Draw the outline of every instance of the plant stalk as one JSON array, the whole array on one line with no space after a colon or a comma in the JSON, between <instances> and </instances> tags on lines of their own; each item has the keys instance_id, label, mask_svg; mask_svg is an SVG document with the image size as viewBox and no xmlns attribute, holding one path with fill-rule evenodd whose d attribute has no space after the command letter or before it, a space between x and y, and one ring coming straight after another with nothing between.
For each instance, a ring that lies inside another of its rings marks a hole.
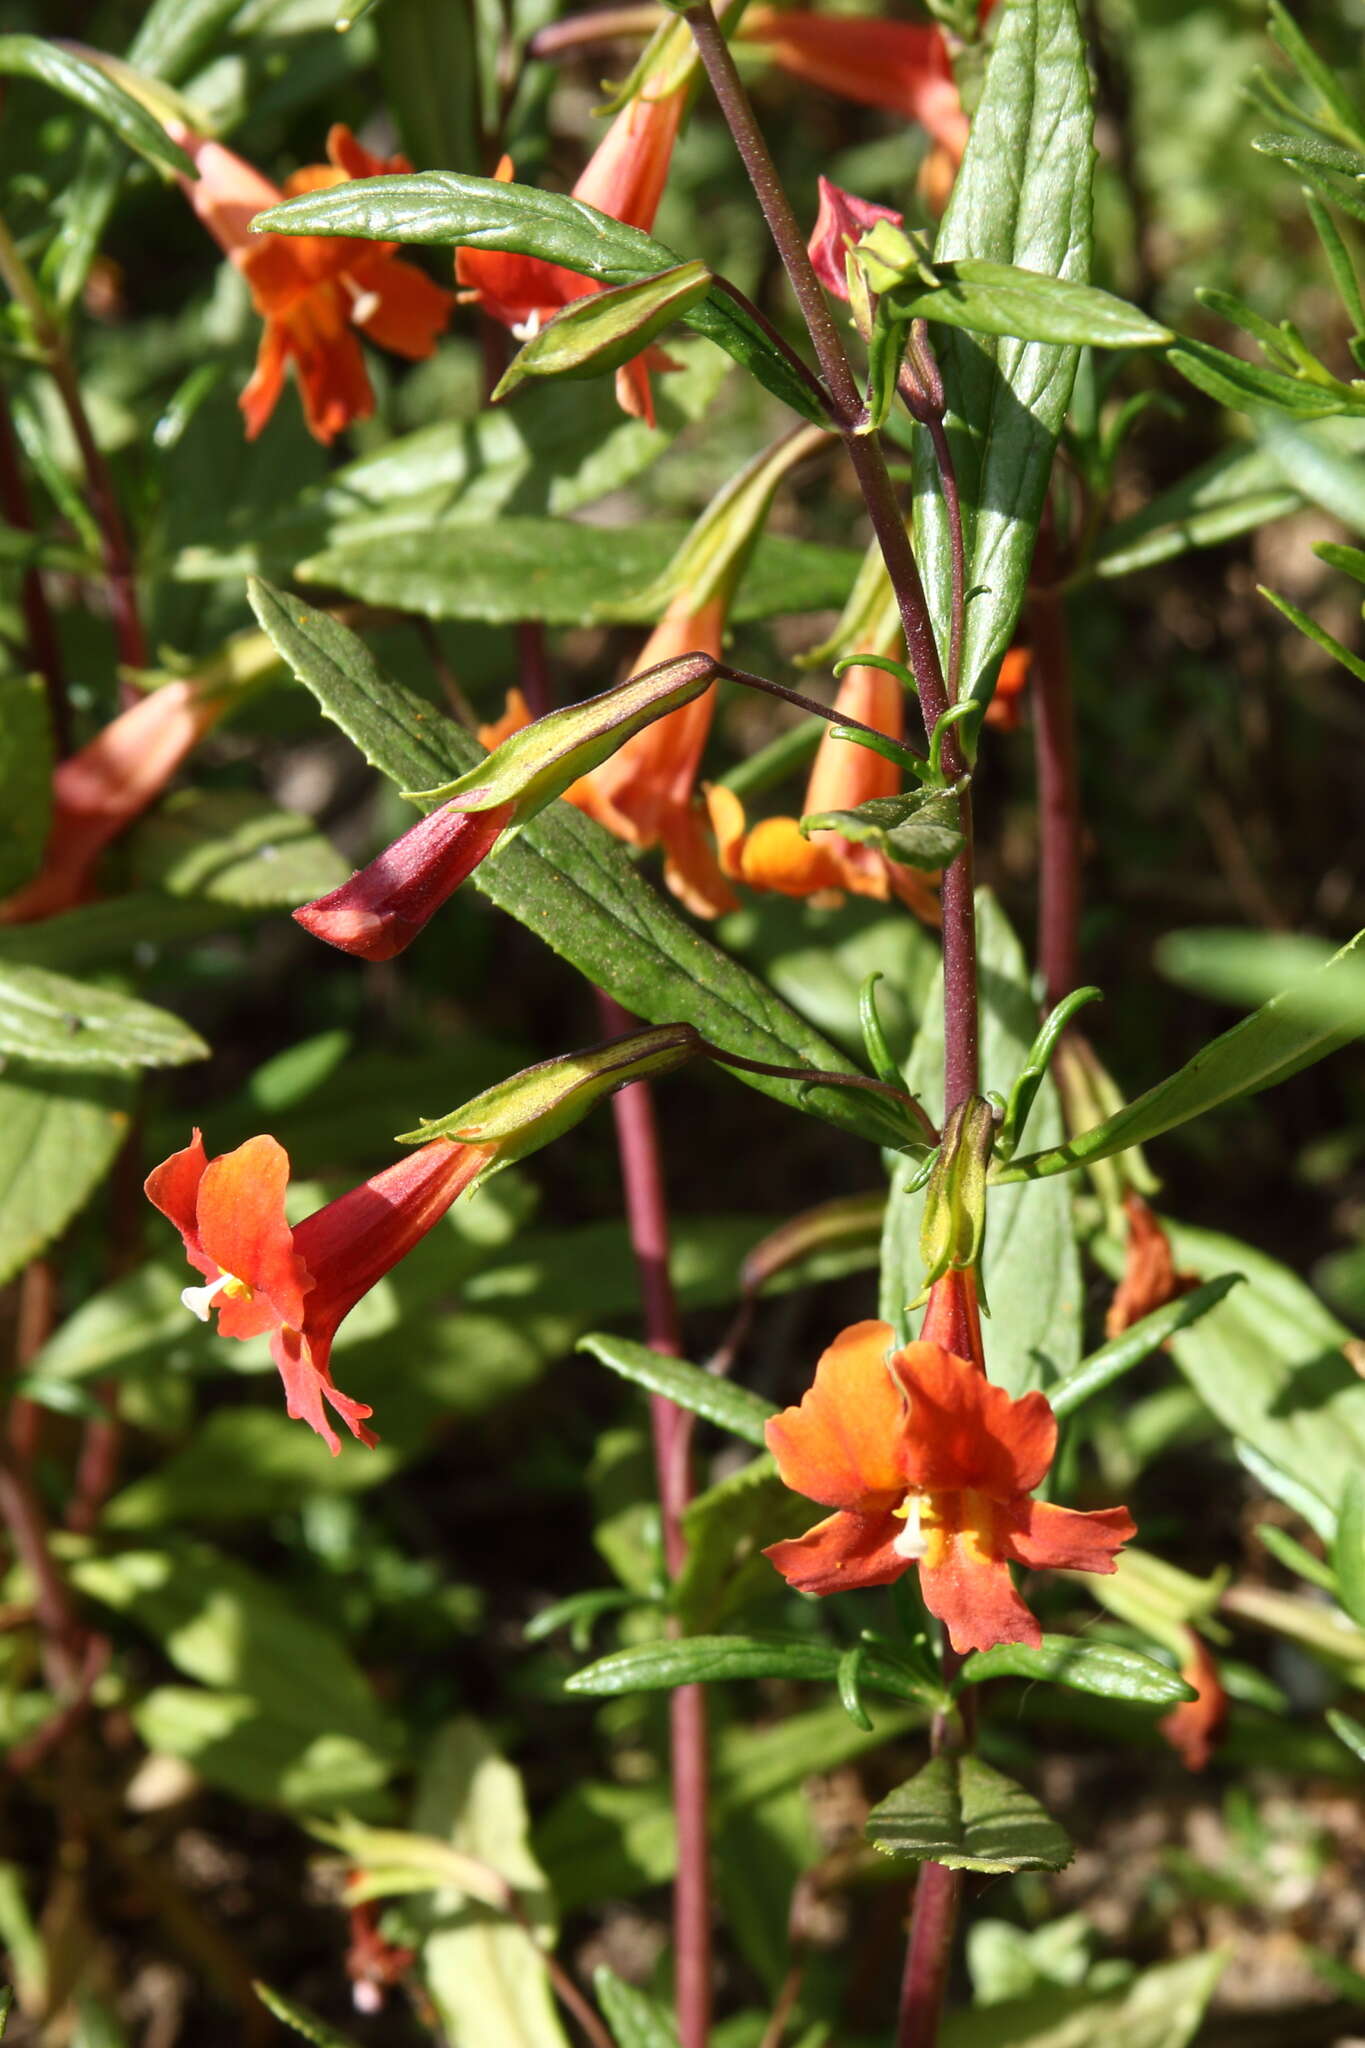
<instances>
[{"instance_id":1,"label":"plant stalk","mask_svg":"<svg viewBox=\"0 0 1365 2048\"><path fill-rule=\"evenodd\" d=\"M711 1911L707 1821L709 1768L704 1687L691 1685L675 1688L670 1697L670 1764L677 1847L677 1865L673 1897L676 2013L680 2048L706 2048L711 2013ZM639 1280L647 1342L652 1349L676 1358L682 1355L680 1318L669 1270L669 1230L659 1137L649 1085L637 1081L620 1090L612 1100L631 1242ZM694 1417L658 1394L650 1405L665 1562L670 1578L676 1581L687 1558L682 1516L692 1497L691 1445ZM636 1029L636 1020L609 996L598 991L599 1014L607 1037Z\"/></svg>"},{"instance_id":2,"label":"plant stalk","mask_svg":"<svg viewBox=\"0 0 1365 2048\"><path fill-rule=\"evenodd\" d=\"M1049 520L1045 517L1034 558L1038 585L1031 592L1029 603L1034 691L1034 732L1040 833L1037 957L1045 985L1045 1006L1050 1010L1078 985L1082 823L1074 705L1064 600L1056 583L1056 547Z\"/></svg>"},{"instance_id":3,"label":"plant stalk","mask_svg":"<svg viewBox=\"0 0 1365 2048\"><path fill-rule=\"evenodd\" d=\"M148 647L139 612L133 560L112 476L94 437L64 333L52 315L6 224L0 219L0 279L27 314L35 342L54 381L84 466L91 505L100 534L110 605L120 663L129 669L149 666Z\"/></svg>"},{"instance_id":4,"label":"plant stalk","mask_svg":"<svg viewBox=\"0 0 1365 2048\"><path fill-rule=\"evenodd\" d=\"M962 1873L928 1861L922 1866L914 1891L910 1931L900 1997L895 2048L934 2048L938 2035L951 1960L962 1887Z\"/></svg>"},{"instance_id":5,"label":"plant stalk","mask_svg":"<svg viewBox=\"0 0 1365 2048\"><path fill-rule=\"evenodd\" d=\"M56 751L61 759L72 751L72 731L60 646L40 569L33 565L23 572L20 593L30 664L42 676ZM0 404L0 508L8 525L20 531L35 532L34 524L8 407Z\"/></svg>"}]
</instances>

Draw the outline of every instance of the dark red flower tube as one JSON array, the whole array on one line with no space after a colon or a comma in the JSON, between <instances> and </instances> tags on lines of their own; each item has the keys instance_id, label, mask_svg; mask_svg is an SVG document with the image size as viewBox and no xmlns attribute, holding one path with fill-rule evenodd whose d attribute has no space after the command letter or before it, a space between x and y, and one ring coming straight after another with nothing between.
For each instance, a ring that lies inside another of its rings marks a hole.
<instances>
[{"instance_id":1,"label":"dark red flower tube","mask_svg":"<svg viewBox=\"0 0 1365 2048\"><path fill-rule=\"evenodd\" d=\"M387 960L402 952L491 849L513 814L513 804L466 812L448 804L418 822L344 885L293 911L293 918L312 934L353 955L371 961Z\"/></svg>"}]
</instances>

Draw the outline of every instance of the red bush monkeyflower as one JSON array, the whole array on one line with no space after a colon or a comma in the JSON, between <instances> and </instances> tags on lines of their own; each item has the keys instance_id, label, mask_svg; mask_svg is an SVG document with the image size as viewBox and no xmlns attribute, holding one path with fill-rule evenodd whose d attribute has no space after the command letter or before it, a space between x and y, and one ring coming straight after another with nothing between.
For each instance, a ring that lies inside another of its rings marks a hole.
<instances>
[{"instance_id":1,"label":"red bush monkeyflower","mask_svg":"<svg viewBox=\"0 0 1365 2048\"><path fill-rule=\"evenodd\" d=\"M1002 660L994 692L985 714L985 725L1012 732L1022 724L1024 693L1030 678L1032 657L1029 648L1016 645L1008 650Z\"/></svg>"},{"instance_id":2,"label":"red bush monkeyflower","mask_svg":"<svg viewBox=\"0 0 1365 2048\"><path fill-rule=\"evenodd\" d=\"M324 1412L324 1400L340 1415L354 1436L369 1446L379 1441L363 1424L373 1411L334 1388L329 1356L337 1327L364 1294L430 1230L482 1170L497 1148L436 1140L415 1150L291 1228L284 1215L289 1156L272 1136L258 1136L210 1162L196 1128L190 1145L155 1168L144 1185L149 1199L180 1230L189 1262L206 1276L207 1286L184 1290L183 1302L204 1322L216 1306L219 1335L244 1339L269 1333L272 1355L284 1381L289 1415L306 1421L336 1454L341 1445Z\"/></svg>"},{"instance_id":3,"label":"red bush monkeyflower","mask_svg":"<svg viewBox=\"0 0 1365 2048\"><path fill-rule=\"evenodd\" d=\"M738 32L740 42L759 44L774 62L795 75L841 97L885 110L919 124L959 162L965 148L969 125L959 97L944 35L935 24L916 24L865 17L755 6L748 8Z\"/></svg>"},{"instance_id":4,"label":"red bush monkeyflower","mask_svg":"<svg viewBox=\"0 0 1365 2048\"><path fill-rule=\"evenodd\" d=\"M627 224L649 232L659 206L687 96L685 85L657 99L638 94L620 112L574 186L572 196ZM524 341L571 301L600 291L598 281L540 259L507 252L462 248L456 252L455 273L464 297L478 302L484 312ZM616 372L616 394L623 411L654 426L654 410L648 370L675 367L661 350L651 347ZM514 176L511 159L504 155L494 175L505 182Z\"/></svg>"},{"instance_id":5,"label":"red bush monkeyflower","mask_svg":"<svg viewBox=\"0 0 1365 2048\"><path fill-rule=\"evenodd\" d=\"M766 1437L785 1485L837 1511L802 1536L770 1546L765 1553L791 1585L816 1595L886 1584L917 1566L925 1604L945 1625L957 1653L1011 1641L1039 1645L1042 1631L1012 1585L1008 1564L1113 1572L1115 1553L1136 1531L1125 1508L1082 1513L1031 1500L1055 1453L1057 1425L1046 1398L1033 1391L1016 1400L987 1380L978 1363L922 1339L896 1351L890 1325L868 1321L845 1330L819 1360L813 1385L801 1402L768 1422ZM960 1315L965 1303L955 1298L939 1315Z\"/></svg>"},{"instance_id":6,"label":"red bush monkeyflower","mask_svg":"<svg viewBox=\"0 0 1365 2048\"><path fill-rule=\"evenodd\" d=\"M513 814L513 804L469 813L447 803L423 818L341 886L291 913L308 932L352 955L372 961L387 960L402 952L491 849Z\"/></svg>"},{"instance_id":7,"label":"red bush monkeyflower","mask_svg":"<svg viewBox=\"0 0 1365 2048\"><path fill-rule=\"evenodd\" d=\"M191 680L177 680L156 689L109 722L87 745L55 767L52 781L53 811L44 861L39 874L0 904L0 923L33 921L72 907L86 895L93 867L106 846L158 797L194 747L225 712L232 694Z\"/></svg>"},{"instance_id":8,"label":"red bush monkeyflower","mask_svg":"<svg viewBox=\"0 0 1365 2048\"><path fill-rule=\"evenodd\" d=\"M934 887L924 873L894 862L872 846L855 844L834 831L803 836L795 817L770 817L747 829L741 799L722 785L710 788L707 800L723 873L756 889L797 896L843 891L885 901L894 893L925 922L938 923L940 912ZM900 790L900 773L895 764L867 748L826 734L819 746L805 793L804 816L854 807L869 800L893 796ZM833 708L898 740L904 729L904 691L896 678L881 668L856 666L845 671Z\"/></svg>"},{"instance_id":9,"label":"red bush monkeyflower","mask_svg":"<svg viewBox=\"0 0 1365 2048\"><path fill-rule=\"evenodd\" d=\"M625 842L643 848L664 847L666 884L695 915L713 918L737 907L737 901L720 868L706 832L704 814L695 794L696 778L713 716L715 688L645 727L563 793L565 798ZM694 651L720 657L727 600L718 595L697 608L685 593L672 604L633 664L634 673ZM532 721L520 691L512 690L500 720L479 729L480 742L490 750Z\"/></svg>"},{"instance_id":10,"label":"red bush monkeyflower","mask_svg":"<svg viewBox=\"0 0 1365 2048\"><path fill-rule=\"evenodd\" d=\"M412 360L428 357L447 323L454 297L395 254L396 244L346 237L250 235L250 220L283 199L360 178L407 172L412 166L401 156L381 160L363 148L346 126L336 124L327 137L328 164L302 168L277 188L251 165L218 144L173 124L172 133L197 166L198 181L181 181L194 210L248 282L256 310L266 321L254 373L239 399L249 440L261 433L281 394L287 362L295 362L307 425L314 438L327 444L353 420L371 416L374 400L354 328L360 328L374 342Z\"/></svg>"}]
</instances>

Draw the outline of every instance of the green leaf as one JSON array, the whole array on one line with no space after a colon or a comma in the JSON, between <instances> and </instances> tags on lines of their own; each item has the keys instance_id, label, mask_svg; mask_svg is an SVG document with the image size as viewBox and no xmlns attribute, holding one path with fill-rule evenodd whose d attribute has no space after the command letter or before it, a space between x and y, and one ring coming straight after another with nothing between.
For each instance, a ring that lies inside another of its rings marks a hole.
<instances>
[{"instance_id":1,"label":"green leaf","mask_svg":"<svg viewBox=\"0 0 1365 2048\"><path fill-rule=\"evenodd\" d=\"M1340 1740L1361 1762L1365 1764L1365 1724L1337 1709L1327 1709L1326 1718L1329 1725Z\"/></svg>"},{"instance_id":2,"label":"green leaf","mask_svg":"<svg viewBox=\"0 0 1365 2048\"><path fill-rule=\"evenodd\" d=\"M180 898L198 898L251 909L298 905L339 886L352 870L305 815L280 809L255 791L229 790L177 792L137 829L129 845L135 881Z\"/></svg>"},{"instance_id":3,"label":"green leaf","mask_svg":"<svg viewBox=\"0 0 1365 2048\"><path fill-rule=\"evenodd\" d=\"M480 2048L567 2048L539 1951L554 1938L554 1907L543 1872L531 1849L525 1800L519 1773L501 1756L480 1724L469 1716L448 1721L436 1734L419 1779L412 1818L414 1832L439 1838L491 1868L515 1889L535 1933L457 1889L414 1901L410 1910L422 1930L421 1969L442 2027L452 2041L478 2042Z\"/></svg>"},{"instance_id":4,"label":"green leaf","mask_svg":"<svg viewBox=\"0 0 1365 2048\"><path fill-rule=\"evenodd\" d=\"M1257 585L1258 591L1301 632L1326 652L1358 680L1365 681L1365 663L1294 603L1262 585Z\"/></svg>"},{"instance_id":5,"label":"green leaf","mask_svg":"<svg viewBox=\"0 0 1365 2048\"><path fill-rule=\"evenodd\" d=\"M1365 1629L1365 1474L1358 1470L1348 1476L1338 1507L1338 1529L1332 1551L1332 1561L1341 1605L1352 1619Z\"/></svg>"},{"instance_id":6,"label":"green leaf","mask_svg":"<svg viewBox=\"0 0 1365 2048\"><path fill-rule=\"evenodd\" d=\"M676 266L685 259L666 245L576 199L512 183L442 171L350 181L345 186L292 199L255 217L256 232L337 235L513 252L558 264L610 286L630 284ZM726 294L715 292L684 315L689 325L725 350L803 417L826 425L825 411L751 315Z\"/></svg>"},{"instance_id":7,"label":"green leaf","mask_svg":"<svg viewBox=\"0 0 1365 2048\"><path fill-rule=\"evenodd\" d=\"M690 1022L722 1049L776 1064L800 1064L846 1074L857 1070L758 980L683 921L645 880L604 830L567 805L555 804L527 827L516 842L480 865L472 879L478 889L540 936L635 1015L652 1022ZM332 620L255 581L250 592L260 622L329 717L351 738L370 763L402 787L435 786L483 758L476 742L429 705L382 674L358 638ZM887 1125L860 1091L826 1088L806 1091L800 1083L744 1074L744 1082L878 1144L887 1142Z\"/></svg>"},{"instance_id":8,"label":"green leaf","mask_svg":"<svg viewBox=\"0 0 1365 2048\"><path fill-rule=\"evenodd\" d=\"M1333 68L1320 57L1282 0L1269 0L1269 32L1311 91L1315 94L1334 125L1348 136L1365 143L1360 114Z\"/></svg>"},{"instance_id":9,"label":"green leaf","mask_svg":"<svg viewBox=\"0 0 1365 2048\"><path fill-rule=\"evenodd\" d=\"M1365 1468L1365 1387L1342 1350L1352 1334L1292 1271L1258 1250L1236 1240L1167 1222L1177 1265L1207 1276L1238 1269L1245 1279L1218 1307L1172 1339L1172 1351L1180 1368L1210 1410L1232 1434L1279 1468L1330 1510L1338 1507L1352 1472Z\"/></svg>"},{"instance_id":10,"label":"green leaf","mask_svg":"<svg viewBox=\"0 0 1365 2048\"><path fill-rule=\"evenodd\" d=\"M921 318L974 332L1044 343L1115 348L1162 346L1174 340L1172 333L1123 300L1097 288L1006 263L976 260L940 261L936 255L932 268L938 284L897 287L893 294L897 314L906 319Z\"/></svg>"},{"instance_id":11,"label":"green leaf","mask_svg":"<svg viewBox=\"0 0 1365 2048\"><path fill-rule=\"evenodd\" d=\"M1024 1789L971 1754L937 1756L872 1809L865 1828L872 1845L888 1856L941 1863L950 1868L999 1873L1023 1870L1060 1870L1070 1861L1075 1850L1062 1829Z\"/></svg>"},{"instance_id":12,"label":"green leaf","mask_svg":"<svg viewBox=\"0 0 1365 2048\"><path fill-rule=\"evenodd\" d=\"M1003 12L961 168L935 244L933 265L967 262L1012 265L1083 286L1090 269L1091 112L1085 46L1072 0L1017 0ZM934 340L951 406L947 423L963 505L967 587L984 587L967 609L962 660L962 691L985 701L1013 634L1025 591L1055 446L1069 402L1078 354L1071 345L1006 338L986 339L941 329ZM948 522L927 449L916 460L917 551L945 660L952 573Z\"/></svg>"},{"instance_id":13,"label":"green leaf","mask_svg":"<svg viewBox=\"0 0 1365 2048\"><path fill-rule=\"evenodd\" d=\"M0 1054L25 1058L49 1067L108 1072L179 1065L209 1057L209 1048L196 1032L168 1012L99 986L12 961L0 961Z\"/></svg>"},{"instance_id":14,"label":"green leaf","mask_svg":"<svg viewBox=\"0 0 1365 2048\"><path fill-rule=\"evenodd\" d=\"M1118 1991L1105 1995L1053 1985L1024 1997L950 2016L941 2032L941 2048L1187 2048L1194 2040L1219 1977L1228 1960L1225 1950L1189 1957L1148 1970Z\"/></svg>"},{"instance_id":15,"label":"green leaf","mask_svg":"<svg viewBox=\"0 0 1365 2048\"><path fill-rule=\"evenodd\" d=\"M681 1360L668 1357L636 1342L600 1332L584 1336L577 1345L614 1371L763 1449L765 1444L764 1425L778 1410L749 1389Z\"/></svg>"},{"instance_id":16,"label":"green leaf","mask_svg":"<svg viewBox=\"0 0 1365 2048\"><path fill-rule=\"evenodd\" d=\"M0 1284L7 1280L59 1236L97 1188L128 1132L131 1092L124 1077L90 1074L65 1077L14 1067L0 1079Z\"/></svg>"},{"instance_id":17,"label":"green leaf","mask_svg":"<svg viewBox=\"0 0 1365 2048\"><path fill-rule=\"evenodd\" d=\"M1303 1011L1343 1029L1359 1018L1365 1005L1365 957L1340 964L1329 977L1320 973L1337 955L1331 942L1308 936L1236 929L1204 928L1168 933L1158 943L1155 960L1160 971L1177 984L1217 1000L1248 1008L1289 991Z\"/></svg>"},{"instance_id":18,"label":"green leaf","mask_svg":"<svg viewBox=\"0 0 1365 2048\"><path fill-rule=\"evenodd\" d=\"M671 1688L690 1683L720 1683L763 1677L784 1678L792 1682L835 1681L844 1652L839 1647L804 1637L771 1633L688 1636L630 1647L602 1657L564 1681L567 1693L605 1698ZM921 1701L930 1696L924 1683L896 1660L867 1647L859 1670L863 1685L904 1701ZM1186 1697L1185 1689L1175 1680L1177 1690L1165 1698Z\"/></svg>"},{"instance_id":19,"label":"green leaf","mask_svg":"<svg viewBox=\"0 0 1365 2048\"><path fill-rule=\"evenodd\" d=\"M491 524L472 526L466 518L435 525L427 515L409 527L342 535L337 542L296 565L298 578L377 604L438 617L504 624L531 617L552 625L581 625L611 621L653 624L656 613L647 591L663 574L690 529L678 522L639 521L627 526L602 527L563 520L506 516ZM734 622L841 604L852 585L859 559L852 550L766 535L758 541L730 611Z\"/></svg>"},{"instance_id":20,"label":"green leaf","mask_svg":"<svg viewBox=\"0 0 1365 2048\"><path fill-rule=\"evenodd\" d=\"M1246 363L1222 350L1192 338L1183 337L1169 350L1168 360L1190 383L1223 405L1242 412L1268 408L1300 418L1321 418L1336 414L1365 413L1365 388L1358 392L1335 380L1324 384Z\"/></svg>"},{"instance_id":21,"label":"green leaf","mask_svg":"<svg viewBox=\"0 0 1365 2048\"><path fill-rule=\"evenodd\" d=\"M1353 1024L1329 1021L1327 1013L1342 985L1353 983L1361 971L1357 952L1365 932L1345 945L1306 983L1277 997L1209 1044L1186 1065L1101 1124L1062 1145L1015 1159L992 1177L997 1185L1065 1172L1140 1145L1231 1100L1274 1086L1348 1043L1363 1029L1358 1010Z\"/></svg>"},{"instance_id":22,"label":"green leaf","mask_svg":"<svg viewBox=\"0 0 1365 2048\"><path fill-rule=\"evenodd\" d=\"M1045 1634L1041 1647L1006 1643L968 1656L961 1669L961 1680L972 1685L1003 1677L1053 1681L1078 1691L1145 1706L1167 1708L1196 1697L1194 1690L1174 1671L1146 1655L1111 1644L1088 1644L1072 1638Z\"/></svg>"},{"instance_id":23,"label":"green leaf","mask_svg":"<svg viewBox=\"0 0 1365 2048\"><path fill-rule=\"evenodd\" d=\"M145 1697L137 1716L145 1741L188 1758L208 1780L252 1801L325 1809L370 1794L384 1783L395 1762L395 1735L338 1634L289 1601L270 1581L202 1544L180 1544L77 1558L68 1566L72 1583L85 1597L124 1615L156 1640L177 1669L198 1682L195 1689L163 1687Z\"/></svg>"},{"instance_id":24,"label":"green leaf","mask_svg":"<svg viewBox=\"0 0 1365 2048\"><path fill-rule=\"evenodd\" d=\"M481 109L480 38L472 7L454 5L433 11L428 0L385 0L377 19L379 65L387 104L396 120L403 151L411 161L459 170L474 169L480 158L479 130Z\"/></svg>"},{"instance_id":25,"label":"green leaf","mask_svg":"<svg viewBox=\"0 0 1365 2048\"><path fill-rule=\"evenodd\" d=\"M57 970L88 970L150 948L147 958L160 959L166 951L190 940L232 928L241 921L241 910L201 900L179 900L151 891L129 894L81 906L34 923L0 928L0 960Z\"/></svg>"},{"instance_id":26,"label":"green leaf","mask_svg":"<svg viewBox=\"0 0 1365 2048\"><path fill-rule=\"evenodd\" d=\"M188 1442L116 1494L104 1510L103 1526L124 1532L248 1521L285 1513L302 1498L359 1494L385 1482L403 1462L402 1447L391 1442L387 1428L384 1442L361 1458L332 1457L320 1439L276 1408L232 1407L213 1410Z\"/></svg>"},{"instance_id":27,"label":"green leaf","mask_svg":"<svg viewBox=\"0 0 1365 2048\"><path fill-rule=\"evenodd\" d=\"M1296 165L1310 165L1321 170L1334 172L1358 180L1365 176L1365 157L1358 152L1327 141L1315 135L1264 134L1251 139L1251 147L1259 153Z\"/></svg>"},{"instance_id":28,"label":"green leaf","mask_svg":"<svg viewBox=\"0 0 1365 2048\"><path fill-rule=\"evenodd\" d=\"M960 850L963 838L957 826L957 801L952 795L917 792L903 796L869 800L853 808L803 816L799 824L804 835L826 830L836 831L854 842L871 845L891 860L931 872L948 866Z\"/></svg>"},{"instance_id":29,"label":"green leaf","mask_svg":"<svg viewBox=\"0 0 1365 2048\"><path fill-rule=\"evenodd\" d=\"M1075 1411L1079 1406L1133 1368L1182 1329L1189 1327L1221 1302L1242 1276L1230 1272L1207 1282L1156 1309L1088 1356L1079 1366L1048 1390L1048 1400L1059 1421Z\"/></svg>"},{"instance_id":30,"label":"green leaf","mask_svg":"<svg viewBox=\"0 0 1365 2048\"><path fill-rule=\"evenodd\" d=\"M1365 533L1365 482L1358 431L1345 435L1340 424L1305 424L1268 411L1255 419L1256 435L1282 479L1307 501L1319 505L1358 533Z\"/></svg>"},{"instance_id":31,"label":"green leaf","mask_svg":"<svg viewBox=\"0 0 1365 2048\"><path fill-rule=\"evenodd\" d=\"M50 827L53 753L50 719L42 680L35 676L0 676L0 899L30 880L41 866Z\"/></svg>"},{"instance_id":32,"label":"green leaf","mask_svg":"<svg viewBox=\"0 0 1365 2048\"><path fill-rule=\"evenodd\" d=\"M599 2005L611 2029L618 2048L678 2048L677 2034L655 2001L643 1991L626 1983L604 1964L594 1971L593 1983Z\"/></svg>"},{"instance_id":33,"label":"green leaf","mask_svg":"<svg viewBox=\"0 0 1365 2048\"><path fill-rule=\"evenodd\" d=\"M708 293L712 277L705 265L696 260L642 280L570 301L527 341L515 355L492 394L491 402L498 402L527 377L586 378L614 371L628 363Z\"/></svg>"},{"instance_id":34,"label":"green leaf","mask_svg":"<svg viewBox=\"0 0 1365 2048\"><path fill-rule=\"evenodd\" d=\"M286 1997L262 1981L256 1980L253 1987L261 2001L273 2015L317 2048L357 2048L352 2039L339 2033L309 2009Z\"/></svg>"},{"instance_id":35,"label":"green leaf","mask_svg":"<svg viewBox=\"0 0 1365 2048\"><path fill-rule=\"evenodd\" d=\"M780 1590L771 1563L761 1553L770 1543L799 1535L811 1524L810 1503L784 1486L773 1460L765 1454L720 1479L690 1502L682 1517L687 1557L673 1587L673 1608L688 1635L714 1632L734 1614L744 1614L753 1600Z\"/></svg>"},{"instance_id":36,"label":"green leaf","mask_svg":"<svg viewBox=\"0 0 1365 2048\"><path fill-rule=\"evenodd\" d=\"M1301 505L1300 495L1285 483L1280 469L1265 449L1238 447L1224 450L1147 503L1140 512L1105 529L1096 552L1078 580L1094 577L1113 579L1174 558L1191 549L1216 545L1289 515Z\"/></svg>"},{"instance_id":37,"label":"green leaf","mask_svg":"<svg viewBox=\"0 0 1365 2048\"><path fill-rule=\"evenodd\" d=\"M1068 1197L1057 1184L1044 1201L1022 1200L991 1187L988 1195L984 1277L992 1314L985 1334L991 1376L1016 1396L1071 1372L1080 1359L1082 1284ZM981 890L977 896L978 950L982 992L982 1087L1007 1095L1037 1036L1038 1014L1022 949L992 894ZM894 1325L903 1322L906 1306L921 1290L919 1235L924 1195L906 1193L904 1168L894 1171L883 1237L882 1315ZM924 1020L907 1068L907 1084L937 1123L943 1107L943 1036L940 974L925 998ZM1064 1129L1056 1087L1049 1077L1043 1081L1025 1129L1034 1139L1061 1138Z\"/></svg>"},{"instance_id":38,"label":"green leaf","mask_svg":"<svg viewBox=\"0 0 1365 2048\"><path fill-rule=\"evenodd\" d=\"M193 178L197 175L190 159L146 109L98 66L68 47L29 34L0 35L0 75L27 77L50 87L112 130L123 143L157 167Z\"/></svg>"}]
</instances>

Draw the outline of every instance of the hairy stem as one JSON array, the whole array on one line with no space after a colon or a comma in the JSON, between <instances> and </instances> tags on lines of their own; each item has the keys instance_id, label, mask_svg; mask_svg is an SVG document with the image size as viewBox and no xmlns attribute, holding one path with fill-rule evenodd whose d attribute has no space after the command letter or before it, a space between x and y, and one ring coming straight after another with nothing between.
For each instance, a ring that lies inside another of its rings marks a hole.
<instances>
[{"instance_id":1,"label":"hairy stem","mask_svg":"<svg viewBox=\"0 0 1365 2048\"><path fill-rule=\"evenodd\" d=\"M676 2017L681 2048L705 2048L711 2020L711 1906L707 1831L708 1763L705 1694L700 1684L676 1688L670 1698L670 1762L678 1857L673 1899ZM638 1276L649 1348L674 1357L682 1356L680 1320L669 1271L669 1235L660 1146L649 1085L636 1082L616 1093L612 1104L621 1163L629 1230ZM677 1579L687 1556L682 1517L692 1495L691 1445L694 1417L665 1398L651 1397L651 1419L665 1561L671 1579ZM607 1036L616 1036L636 1028L636 1020L611 998L598 991L599 1014Z\"/></svg>"},{"instance_id":2,"label":"hairy stem","mask_svg":"<svg viewBox=\"0 0 1365 2048\"><path fill-rule=\"evenodd\" d=\"M929 1861L922 1866L914 1891L910 1932L901 1987L895 2048L933 2048L937 2040L951 1959L962 1886L962 1873Z\"/></svg>"}]
</instances>

